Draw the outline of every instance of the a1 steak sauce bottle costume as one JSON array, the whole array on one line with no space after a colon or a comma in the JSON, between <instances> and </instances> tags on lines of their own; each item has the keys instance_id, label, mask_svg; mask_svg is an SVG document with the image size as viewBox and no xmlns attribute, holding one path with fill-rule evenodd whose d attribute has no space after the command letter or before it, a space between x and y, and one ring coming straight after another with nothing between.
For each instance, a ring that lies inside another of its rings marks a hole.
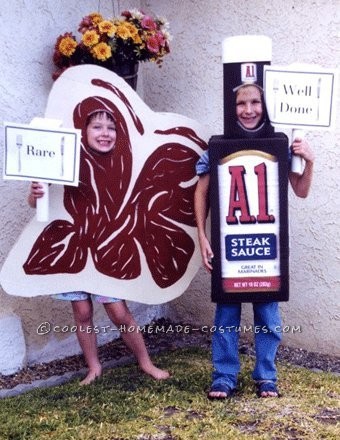
<instances>
[{"instance_id":1,"label":"a1 steak sauce bottle costume","mask_svg":"<svg viewBox=\"0 0 340 440\"><path fill-rule=\"evenodd\" d=\"M211 239L214 255L212 277L212 301L219 303L287 301L289 296L288 263L288 218L287 199L288 177L288 137L282 133L275 133L268 118L263 91L263 65L271 63L272 49L271 39L265 36L247 35L226 38L223 43L224 134L212 136L209 142L210 177L210 198L212 227Z\"/></svg>"}]
</instances>

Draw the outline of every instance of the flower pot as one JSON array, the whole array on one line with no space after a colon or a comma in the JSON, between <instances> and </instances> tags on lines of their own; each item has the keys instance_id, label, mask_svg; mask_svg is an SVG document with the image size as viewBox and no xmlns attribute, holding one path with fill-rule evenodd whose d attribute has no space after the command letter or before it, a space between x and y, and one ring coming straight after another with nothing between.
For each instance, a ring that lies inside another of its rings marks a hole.
<instances>
[{"instance_id":1,"label":"flower pot","mask_svg":"<svg viewBox=\"0 0 340 440\"><path fill-rule=\"evenodd\" d=\"M160 67L165 55L170 52L169 41L171 37L169 33L167 20L163 17L153 17L135 9L125 10L117 17L106 19L98 12L94 12L84 17L78 26L78 30L81 35L80 43L71 32L66 32L58 37L54 46L53 61L57 69L53 74L54 80L68 67L83 64L95 64L109 69L125 79L132 88L136 90L137 80L138 62L154 62ZM127 38L128 34L132 38Z\"/></svg>"},{"instance_id":2,"label":"flower pot","mask_svg":"<svg viewBox=\"0 0 340 440\"><path fill-rule=\"evenodd\" d=\"M117 75L121 77L135 90L136 90L137 86L138 72L139 64L138 62L123 62L118 65L112 66L112 71L116 73Z\"/></svg>"}]
</instances>

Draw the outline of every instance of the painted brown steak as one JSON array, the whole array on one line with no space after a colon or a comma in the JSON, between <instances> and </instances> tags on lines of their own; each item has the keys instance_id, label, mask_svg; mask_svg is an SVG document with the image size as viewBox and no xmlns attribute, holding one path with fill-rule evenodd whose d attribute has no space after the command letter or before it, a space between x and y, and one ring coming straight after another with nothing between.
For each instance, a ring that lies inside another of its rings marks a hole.
<instances>
[{"instance_id":1,"label":"painted brown steak","mask_svg":"<svg viewBox=\"0 0 340 440\"><path fill-rule=\"evenodd\" d=\"M123 279L135 279L141 274L141 253L142 251L153 279L162 288L172 285L183 276L194 251L196 245L181 225L194 226L193 198L194 190L195 165L199 155L193 150L180 143L171 142L163 143L167 135L176 134L194 142L201 148L206 148L204 141L197 137L192 129L184 127L175 127L168 131L154 130L163 141L148 158L136 179L132 182L132 171L133 161L129 131L122 114L112 102L102 97L89 97L76 106L73 117L75 127L82 129L82 147L80 163L79 187L64 187L64 207L73 220L56 220L47 225L35 242L23 266L25 273L29 275L38 274L77 273L83 270L90 254L97 271L114 278ZM105 108L110 110L116 119L117 143L112 152L106 155L98 155L87 146L85 134L86 116L92 111ZM136 129L143 136L144 130L142 122L134 113L125 96L112 86L111 91L117 95L126 105L133 119ZM103 87L110 88L107 83L96 82ZM127 197L129 187L133 188Z\"/></svg>"}]
</instances>

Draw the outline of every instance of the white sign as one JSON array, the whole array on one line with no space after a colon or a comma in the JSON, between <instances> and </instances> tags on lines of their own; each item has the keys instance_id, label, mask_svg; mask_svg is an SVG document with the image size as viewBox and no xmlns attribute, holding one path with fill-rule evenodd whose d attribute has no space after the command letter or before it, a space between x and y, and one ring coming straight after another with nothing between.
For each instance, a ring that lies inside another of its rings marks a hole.
<instances>
[{"instance_id":1,"label":"white sign","mask_svg":"<svg viewBox=\"0 0 340 440\"><path fill-rule=\"evenodd\" d=\"M335 113L336 70L322 69L316 66L302 65L296 64L288 67L270 66L264 66L264 85L265 99L269 117L272 124L279 125L308 128L313 127L330 129L334 123Z\"/></svg>"},{"instance_id":2,"label":"white sign","mask_svg":"<svg viewBox=\"0 0 340 440\"><path fill-rule=\"evenodd\" d=\"M36 128L29 125L10 123L5 123L4 179L13 180L17 180L36 181L75 186L78 186L80 145L81 131L76 129L67 129L63 128L57 129Z\"/></svg>"}]
</instances>

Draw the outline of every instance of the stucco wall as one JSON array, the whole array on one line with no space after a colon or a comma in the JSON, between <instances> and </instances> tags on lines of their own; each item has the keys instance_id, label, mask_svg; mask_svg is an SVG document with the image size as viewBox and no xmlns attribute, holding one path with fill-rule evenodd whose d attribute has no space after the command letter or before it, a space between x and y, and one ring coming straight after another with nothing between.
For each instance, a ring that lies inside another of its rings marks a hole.
<instances>
[{"instance_id":1,"label":"stucco wall","mask_svg":"<svg viewBox=\"0 0 340 440\"><path fill-rule=\"evenodd\" d=\"M339 25L339 0L281 0L273 2L258 0L251 2L244 0L209 0L205 1L187 0L159 1L155 0L144 2L158 13L164 14L170 22L173 35L172 55L166 61L161 72L155 71L149 66L145 66L145 97L150 106L157 109L184 113L191 117L208 124L214 134L223 134L223 114L221 42L226 36L254 34L268 35L273 41L273 64L289 64L295 62L311 63L330 68L338 67L340 42ZM294 346L322 352L340 353L339 337L340 333L339 274L340 198L338 188L338 171L340 162L339 143L339 100L337 106L337 127L334 132L310 131L307 136L316 153L315 176L310 196L306 199L298 199L290 190L290 302L281 304L284 325L300 328L296 333L290 331L284 335L284 343ZM212 324L214 307L209 300L210 278L202 269L186 293L172 305L179 319L202 324ZM245 308L245 323L251 323L251 307L248 303Z\"/></svg>"},{"instance_id":2,"label":"stucco wall","mask_svg":"<svg viewBox=\"0 0 340 440\"><path fill-rule=\"evenodd\" d=\"M144 10L166 16L170 22L173 38L171 55L166 58L162 70L151 64L142 65L139 77L139 92L154 110L181 113L209 125L213 134L221 134L223 125L221 41L227 36L251 33L268 35L273 41L273 64L286 64L297 61L318 64L325 67L334 67L339 57L339 0L289 0L273 2L264 1L225 0L157 0L145 1L121 0L120 9L141 5ZM281 305L286 325L301 326L301 333L285 334L285 343L322 352L340 353L338 343L340 317L339 296L339 197L337 189L337 179L340 157L338 150L339 134L339 128L334 132L309 132L308 138L315 149L317 157L314 182L310 197L304 201L290 194L291 260L291 300ZM0 120L27 123L35 116L43 116L48 94L52 84L51 75L53 69L51 57L56 37L66 31L77 32L77 25L82 17L97 9L98 2L91 0L26 1L22 0L3 0L0 10L2 51ZM74 321L68 305L57 303L49 298L25 299L10 297L0 290L0 317L17 316L24 332L17 335L28 351L17 360L19 367L26 362L44 361L79 351L73 334L50 333L41 337L37 333L38 325L46 320L56 325L70 324ZM186 293L179 299L164 307L147 307L134 305L137 319L141 324L163 315L204 325L212 323L214 306L210 302L210 286L209 277L202 269ZM27 183L0 181L0 217L1 225L0 266L23 227L33 215L26 202ZM2 322L0 341L11 344L11 333L18 331L17 319ZM111 0L101 0L101 12L108 16L112 14ZM108 324L101 309L96 308L96 321L103 325ZM250 306L246 305L245 319L250 320ZM7 337L3 330L6 324L9 328ZM3 141L1 137L1 158L3 151ZM106 333L101 340L112 336Z\"/></svg>"}]
</instances>

